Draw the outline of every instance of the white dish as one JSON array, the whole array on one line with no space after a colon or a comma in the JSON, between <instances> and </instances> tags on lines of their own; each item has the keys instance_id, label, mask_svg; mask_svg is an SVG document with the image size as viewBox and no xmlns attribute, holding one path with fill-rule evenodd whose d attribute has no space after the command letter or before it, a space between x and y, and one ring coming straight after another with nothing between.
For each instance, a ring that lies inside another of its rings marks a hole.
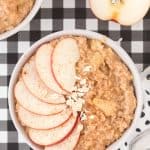
<instances>
[{"instance_id":1,"label":"white dish","mask_svg":"<svg viewBox=\"0 0 150 150\"><path fill-rule=\"evenodd\" d=\"M0 40L6 39L7 38L15 34L19 31L27 24L31 21L36 14L40 8L43 0L35 0L35 2L33 6L33 7L29 13L25 18L24 20L23 18L23 21L17 25L17 26L12 29L1 34L0 35Z\"/></svg>"},{"instance_id":2,"label":"white dish","mask_svg":"<svg viewBox=\"0 0 150 150\"><path fill-rule=\"evenodd\" d=\"M133 75L133 81L135 89L135 92L137 100L137 105L134 118L131 125L124 133L120 139L119 139L107 148L110 150L118 149L121 143L125 142L127 139L127 141L131 141L134 137L136 125L140 116L143 104L142 89L140 76L135 65L132 60L128 55L123 48L122 48L115 42L101 34L90 31L84 30L73 30L71 31L62 31L51 34L45 37L38 41L29 48L20 59L15 67L11 76L11 80L10 81L8 94L9 106L10 113L14 124L19 134L22 134L27 144L34 149L42 150L41 148L36 145L32 143L24 131L17 118L15 110L15 102L13 90L17 80L18 76L19 73L26 61L34 54L36 50L40 45L53 39L59 38L60 36L67 35L71 35L84 36L89 38L100 39L104 41L107 45L114 49L114 50L120 57L128 67Z\"/></svg>"}]
</instances>

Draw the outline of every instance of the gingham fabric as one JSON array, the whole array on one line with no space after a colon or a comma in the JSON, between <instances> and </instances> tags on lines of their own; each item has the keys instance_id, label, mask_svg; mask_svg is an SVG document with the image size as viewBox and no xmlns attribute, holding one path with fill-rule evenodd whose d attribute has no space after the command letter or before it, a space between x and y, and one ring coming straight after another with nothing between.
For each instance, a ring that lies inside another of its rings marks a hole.
<instances>
[{"instance_id":1,"label":"gingham fabric","mask_svg":"<svg viewBox=\"0 0 150 150\"><path fill-rule=\"evenodd\" d=\"M146 66L150 65L150 11L142 21L131 27L124 27L112 22L103 21L96 19L89 8L88 0L44 0L41 8L30 24L26 26L18 33L5 40L0 41L0 150L27 150L31 149L24 141L22 137L17 132L12 122L9 114L7 93L9 82L11 75L12 71L20 56L35 42L46 35L56 31L68 29L76 29L74 28L91 30L102 33L108 36L114 40L118 40L119 38L123 38L121 45L130 55L140 71L142 71ZM144 120L140 122L149 127L150 121L142 119ZM137 132L141 132L143 129L137 128ZM125 142L121 148L126 146L129 144ZM143 117L146 112L142 112L144 113ZM128 149L127 147L124 149Z\"/></svg>"}]
</instances>

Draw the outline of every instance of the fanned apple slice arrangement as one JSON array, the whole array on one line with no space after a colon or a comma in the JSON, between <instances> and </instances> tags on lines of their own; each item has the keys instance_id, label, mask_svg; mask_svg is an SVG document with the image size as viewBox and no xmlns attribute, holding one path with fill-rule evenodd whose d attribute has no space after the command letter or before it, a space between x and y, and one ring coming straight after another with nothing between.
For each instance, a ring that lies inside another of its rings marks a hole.
<instances>
[{"instance_id":1,"label":"fanned apple slice arrangement","mask_svg":"<svg viewBox=\"0 0 150 150\"><path fill-rule=\"evenodd\" d=\"M21 123L26 129L28 135L32 142L40 146L43 146L45 150L62 150L60 149L69 150L73 150L77 143L80 135L80 133L83 127L80 121L79 113L73 113L72 108L66 105L65 95L69 95L73 90L76 82L76 78L75 65L78 60L80 56L78 46L75 39L69 38L64 38L57 43L55 47L49 43L44 44L40 46L37 50L36 54L32 56L24 66L17 82L14 89L14 94L17 102L16 107L17 114L18 118Z\"/></svg>"},{"instance_id":2,"label":"fanned apple slice arrangement","mask_svg":"<svg viewBox=\"0 0 150 150\"><path fill-rule=\"evenodd\" d=\"M89 0L91 9L96 16L100 19L105 20L112 20L117 22L121 24L122 25L126 25L126 26L134 24L144 17L148 11L150 7L150 0Z\"/></svg>"}]
</instances>

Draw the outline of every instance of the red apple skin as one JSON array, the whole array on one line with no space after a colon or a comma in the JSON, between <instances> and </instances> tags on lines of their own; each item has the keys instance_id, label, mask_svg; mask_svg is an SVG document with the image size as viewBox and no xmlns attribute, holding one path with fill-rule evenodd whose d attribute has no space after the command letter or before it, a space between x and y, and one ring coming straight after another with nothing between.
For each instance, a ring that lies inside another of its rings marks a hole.
<instances>
[{"instance_id":1,"label":"red apple skin","mask_svg":"<svg viewBox=\"0 0 150 150\"><path fill-rule=\"evenodd\" d=\"M60 140L55 142L52 144L46 145L42 145L38 144L33 141L32 140L29 136L28 136L32 143L39 146L43 147L44 146L52 146L62 142L62 141L68 137L70 137L68 136L72 133L76 126L78 122L79 118L79 115L78 117L77 115L76 120L72 128L67 134L68 135L66 135L61 139ZM70 119L70 118L69 117L69 119ZM56 128L57 128L57 127L56 126Z\"/></svg>"},{"instance_id":2,"label":"red apple skin","mask_svg":"<svg viewBox=\"0 0 150 150\"><path fill-rule=\"evenodd\" d=\"M40 79L45 85L47 87L52 91L55 93L59 94L61 94L56 91L48 87L43 81L40 76L39 72L37 70L37 73ZM38 50L43 44L47 44L47 42L46 42L42 44L36 49Z\"/></svg>"},{"instance_id":3,"label":"red apple skin","mask_svg":"<svg viewBox=\"0 0 150 150\"><path fill-rule=\"evenodd\" d=\"M51 68L51 64L50 66L50 69L52 73L54 79L57 85L60 87L59 83L57 81ZM49 89L53 91L55 93L60 95L60 93L56 91L55 91L52 89L50 89L48 86ZM66 94L66 91L65 91L61 88L64 92L63 94ZM40 76L39 76L41 80L42 80ZM52 60L49 61L52 62ZM39 74L39 73L38 72L38 74ZM61 95L62 95L62 94L61 93Z\"/></svg>"},{"instance_id":4,"label":"red apple skin","mask_svg":"<svg viewBox=\"0 0 150 150\"><path fill-rule=\"evenodd\" d=\"M54 73L53 64L53 56L55 48L54 50L53 48L51 56L50 68L54 79L61 89L67 94L71 93L62 87L62 86L58 81Z\"/></svg>"},{"instance_id":5,"label":"red apple skin","mask_svg":"<svg viewBox=\"0 0 150 150\"><path fill-rule=\"evenodd\" d=\"M69 133L62 139L61 140L47 146L51 146L57 144L61 142L65 139L70 136L70 135L73 131L77 125L78 124L79 116L77 116L76 121L74 125L70 131L71 132L67 132Z\"/></svg>"},{"instance_id":6,"label":"red apple skin","mask_svg":"<svg viewBox=\"0 0 150 150\"><path fill-rule=\"evenodd\" d=\"M72 115L72 114L67 118L68 119L64 121L64 122L57 126L52 128L46 129L38 129L41 130L47 130L51 129L56 128L64 124L69 120ZM31 127L30 126L30 128L31 128Z\"/></svg>"},{"instance_id":7,"label":"red apple skin","mask_svg":"<svg viewBox=\"0 0 150 150\"><path fill-rule=\"evenodd\" d=\"M51 74L53 79L59 88L61 90L59 92L55 89L52 88L47 85L46 86L55 93L60 94L58 95L63 95L67 93L59 87L59 84L57 84L56 80L55 80L53 75L51 71L51 69L50 70ZM51 56L53 51L53 47L51 50L50 57L50 64L51 62ZM37 70L38 74L40 79L42 80L42 79L39 72L38 73L38 68ZM36 58L37 56L37 54L39 49L38 48L35 56ZM39 48L43 46L44 44L48 44L49 43L45 43L40 46L39 47ZM36 68L38 66L36 63ZM44 81L43 82L46 84ZM51 63L50 66L51 67Z\"/></svg>"},{"instance_id":8,"label":"red apple skin","mask_svg":"<svg viewBox=\"0 0 150 150\"><path fill-rule=\"evenodd\" d=\"M63 139L64 140L58 143L57 144L61 144L61 142L65 141L66 139L69 138L69 136L71 136L71 134L73 134L74 130L76 130L76 128L78 125L81 124L80 119L78 119L78 122L74 129L70 135L64 139ZM73 148L71 149L74 150L76 147L78 143L80 138L80 133L79 133L79 136ZM51 146L48 147L46 145L44 150L51 150ZM56 144L55 145L52 145L52 147L55 146ZM47 148L46 147L47 147ZM53 149L53 148L52 149Z\"/></svg>"},{"instance_id":9,"label":"red apple skin","mask_svg":"<svg viewBox=\"0 0 150 150\"><path fill-rule=\"evenodd\" d=\"M55 76L53 71L51 63L53 62L51 58L50 63L50 69L52 73L54 79L56 83L63 91L63 93L61 95L63 94L63 95L68 93L68 91L64 90L62 86L60 85ZM60 95L61 94L60 93L51 89L49 90L51 90L55 93ZM42 79L41 78L41 80L42 80ZM48 86L48 88L49 88L49 87Z\"/></svg>"},{"instance_id":10,"label":"red apple skin","mask_svg":"<svg viewBox=\"0 0 150 150\"><path fill-rule=\"evenodd\" d=\"M118 13L116 12L117 13L113 13L112 18L111 20L117 23L119 23L117 19L118 17Z\"/></svg>"},{"instance_id":11,"label":"red apple skin","mask_svg":"<svg viewBox=\"0 0 150 150\"><path fill-rule=\"evenodd\" d=\"M56 128L64 124L70 119L73 114L71 113L70 115L65 121L58 125L54 127L46 129L40 128L36 130L47 130L51 129ZM39 114L31 112L32 111L29 111L21 105L18 103L19 105L27 111L36 115L40 115ZM25 125L26 126L30 128L34 129L36 129L29 126ZM41 115L44 116L50 116L48 115ZM60 114L58 113L54 115ZM61 112L60 111L60 113L61 113Z\"/></svg>"},{"instance_id":12,"label":"red apple skin","mask_svg":"<svg viewBox=\"0 0 150 150\"><path fill-rule=\"evenodd\" d=\"M113 19L110 20L114 22L116 23L119 23L117 20Z\"/></svg>"}]
</instances>

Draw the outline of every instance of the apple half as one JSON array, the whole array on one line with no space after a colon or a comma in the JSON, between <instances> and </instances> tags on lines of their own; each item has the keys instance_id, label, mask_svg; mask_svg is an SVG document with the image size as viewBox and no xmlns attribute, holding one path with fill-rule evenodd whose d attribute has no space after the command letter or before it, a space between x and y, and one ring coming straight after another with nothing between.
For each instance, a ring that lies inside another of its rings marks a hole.
<instances>
[{"instance_id":1,"label":"apple half","mask_svg":"<svg viewBox=\"0 0 150 150\"><path fill-rule=\"evenodd\" d=\"M76 40L72 38L65 38L58 42L56 46L53 50L51 60L51 67L52 73L57 83L60 87L62 89L67 92L72 92L73 89L76 81L76 76L75 65L76 63L79 59L80 55L78 46Z\"/></svg>"},{"instance_id":2,"label":"apple half","mask_svg":"<svg viewBox=\"0 0 150 150\"><path fill-rule=\"evenodd\" d=\"M59 113L64 110L65 110L66 106L66 104L57 104L59 105L45 103L40 100L36 97L31 94L26 87L23 81L20 79L17 83L15 87L14 92L17 102L23 107L28 110L34 113L42 115L50 115Z\"/></svg>"},{"instance_id":3,"label":"apple half","mask_svg":"<svg viewBox=\"0 0 150 150\"><path fill-rule=\"evenodd\" d=\"M103 20L113 20L120 23L122 25L130 25L134 24L144 17L148 11L150 7L150 0L88 0L90 1L90 5L91 9L95 15L99 18Z\"/></svg>"},{"instance_id":4,"label":"apple half","mask_svg":"<svg viewBox=\"0 0 150 150\"><path fill-rule=\"evenodd\" d=\"M75 117L72 115L69 120L60 126L49 130L39 130L28 128L28 130L27 131L30 138L33 142L39 145L47 146L49 145L53 145L58 143L70 135L74 129L78 121L78 117Z\"/></svg>"},{"instance_id":5,"label":"apple half","mask_svg":"<svg viewBox=\"0 0 150 150\"><path fill-rule=\"evenodd\" d=\"M16 106L16 110L18 114L18 117L20 121L22 124L23 125L31 128L38 129L49 129L54 128L59 126L65 122L71 117L72 113L73 112L69 109L67 109L57 114L53 115L39 115L31 112L22 107L21 105L17 104Z\"/></svg>"},{"instance_id":6,"label":"apple half","mask_svg":"<svg viewBox=\"0 0 150 150\"><path fill-rule=\"evenodd\" d=\"M78 123L73 131L70 135L71 136L69 136L66 138L61 142L51 146L46 146L44 150L73 150L75 147L79 139L80 135L80 133L83 127L81 123Z\"/></svg>"},{"instance_id":7,"label":"apple half","mask_svg":"<svg viewBox=\"0 0 150 150\"><path fill-rule=\"evenodd\" d=\"M40 78L38 73L36 69L35 61L35 57L31 57L29 61L25 64L22 70L22 72L21 76L23 80L23 81L30 92L41 100L48 103L55 104L60 104L65 103L65 98L61 95L56 93L46 86L42 80Z\"/></svg>"},{"instance_id":8,"label":"apple half","mask_svg":"<svg viewBox=\"0 0 150 150\"><path fill-rule=\"evenodd\" d=\"M59 86L55 80L52 73L50 68L51 64L51 57L53 49L53 48L50 43L46 43L39 47L39 48L36 53L35 60L36 67L37 71L38 72L41 79L45 84L46 85L51 89L57 93L62 94L64 94L64 92Z\"/></svg>"}]
</instances>

